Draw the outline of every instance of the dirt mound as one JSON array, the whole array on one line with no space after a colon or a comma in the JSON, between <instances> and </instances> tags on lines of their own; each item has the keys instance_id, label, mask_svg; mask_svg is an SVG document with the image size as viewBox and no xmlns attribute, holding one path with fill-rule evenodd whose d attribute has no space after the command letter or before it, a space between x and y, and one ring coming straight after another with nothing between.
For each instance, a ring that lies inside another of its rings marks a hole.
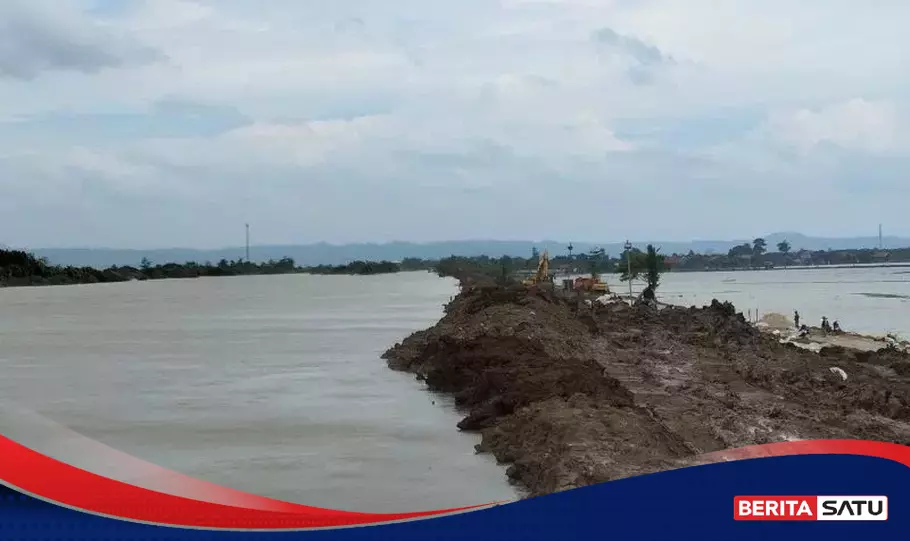
<instances>
[{"instance_id":1,"label":"dirt mound","mask_svg":"<svg viewBox=\"0 0 910 541\"><path fill-rule=\"evenodd\" d=\"M794 322L782 314L772 312L764 315L759 322L759 324L771 329L782 330L794 329Z\"/></svg>"},{"instance_id":2,"label":"dirt mound","mask_svg":"<svg viewBox=\"0 0 910 541\"><path fill-rule=\"evenodd\" d=\"M484 286L466 287L446 308L445 316L433 327L410 336L384 354L391 368L414 372L434 390L451 393L467 415L458 427L483 433L479 451L490 452L509 465L508 475L535 495L687 464L701 453L745 445L808 438L859 438L910 443L910 355L890 350L872 353L830 347L817 354L784 344L753 327L731 304L715 302L705 308L669 308L630 307L622 303L584 306L549 290Z\"/></svg>"},{"instance_id":3,"label":"dirt mound","mask_svg":"<svg viewBox=\"0 0 910 541\"><path fill-rule=\"evenodd\" d=\"M566 399L580 393L595 399L602 404L620 406L632 406L632 394L613 378L604 375L604 369L593 359L557 359L549 355L539 341L530 341L512 337L489 337L485 336L462 343L446 338L429 350L425 373L421 375L431 389L455 394L456 405L471 409L471 415L459 426L472 429L484 428L488 421L504 414L510 414L520 407L553 397Z\"/></svg>"},{"instance_id":4,"label":"dirt mound","mask_svg":"<svg viewBox=\"0 0 910 541\"><path fill-rule=\"evenodd\" d=\"M424 373L423 365L427 360L427 350L446 340L465 343L480 337L515 338L521 341L538 343L547 354L557 358L577 357L585 351L589 331L583 322L572 315L568 302L549 291L519 287L478 286L466 288L445 307L445 315L434 327L415 333L402 342L392 347L384 356L393 369Z\"/></svg>"}]
</instances>

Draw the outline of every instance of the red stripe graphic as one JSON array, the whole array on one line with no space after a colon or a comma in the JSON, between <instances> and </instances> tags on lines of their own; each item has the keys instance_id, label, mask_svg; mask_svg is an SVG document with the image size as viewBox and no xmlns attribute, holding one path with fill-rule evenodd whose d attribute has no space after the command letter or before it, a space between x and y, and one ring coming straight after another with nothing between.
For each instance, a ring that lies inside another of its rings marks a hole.
<instances>
[{"instance_id":1,"label":"red stripe graphic","mask_svg":"<svg viewBox=\"0 0 910 541\"><path fill-rule=\"evenodd\" d=\"M92 439L31 411L15 408L16 420L23 419L29 429L26 433L35 442L40 442L40 447L31 449L48 457L100 476L145 489L190 499L231 506L272 511L293 511L297 509L296 505L224 487L183 474L140 459ZM26 447L30 447L27 443L8 436ZM8 423L10 417L2 419Z\"/></svg>"},{"instance_id":2,"label":"red stripe graphic","mask_svg":"<svg viewBox=\"0 0 910 541\"><path fill-rule=\"evenodd\" d=\"M181 497L145 489L101 476L66 464L38 453L0 435L0 478L7 484L26 492L56 503L86 511L124 519L168 525L211 528L240 529L295 529L363 525L439 515L488 506L441 510L414 513L374 514L330 510L271 500L270 510L225 505ZM258 508L263 498L246 494ZM212 484L210 490L228 490Z\"/></svg>"},{"instance_id":3,"label":"red stripe graphic","mask_svg":"<svg viewBox=\"0 0 910 541\"><path fill-rule=\"evenodd\" d=\"M891 460L910 467L910 447L894 443L858 440L802 440L751 446L705 454L698 457L705 462L716 462L780 456L829 454L852 455L875 457Z\"/></svg>"},{"instance_id":4,"label":"red stripe graphic","mask_svg":"<svg viewBox=\"0 0 910 541\"><path fill-rule=\"evenodd\" d=\"M108 478L67 464L39 453L0 435L0 480L13 487L52 502L88 512L124 519L165 525L208 528L264 530L339 527L382 523L415 518L427 518L462 511L485 508L493 504L461 508L410 513L380 514L361 513L323 509L273 500L213 485L161 468L161 475L173 476L179 486L192 488L193 498L151 490ZM891 460L910 466L910 447L890 443L854 440L817 440L787 442L747 447L702 455L699 462L715 462L790 455L839 454L878 457Z\"/></svg>"}]
</instances>

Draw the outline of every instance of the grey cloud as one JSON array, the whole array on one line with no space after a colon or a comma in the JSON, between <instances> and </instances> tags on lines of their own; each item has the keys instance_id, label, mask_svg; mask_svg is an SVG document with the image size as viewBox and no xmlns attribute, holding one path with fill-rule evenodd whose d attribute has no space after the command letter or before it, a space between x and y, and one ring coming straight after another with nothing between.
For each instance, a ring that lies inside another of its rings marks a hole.
<instances>
[{"instance_id":1,"label":"grey cloud","mask_svg":"<svg viewBox=\"0 0 910 541\"><path fill-rule=\"evenodd\" d=\"M838 192L848 194L852 197L890 198L906 189L906 180L907 172L910 168L910 156L902 155L883 156L869 154L854 150L844 150L832 144L822 144L818 150L815 170L825 170L828 174L828 184L836 188Z\"/></svg>"},{"instance_id":2,"label":"grey cloud","mask_svg":"<svg viewBox=\"0 0 910 541\"><path fill-rule=\"evenodd\" d=\"M621 35L609 28L603 28L595 32L595 40L605 45L613 47L623 52L634 59L642 65L647 66L651 66L663 64L674 64L675 60L670 56L663 53L656 47L648 44L636 38Z\"/></svg>"},{"instance_id":3,"label":"grey cloud","mask_svg":"<svg viewBox=\"0 0 910 541\"><path fill-rule=\"evenodd\" d=\"M17 122L0 123L0 147L10 147L27 145L38 146L50 143L89 145L102 145L111 141L125 142L153 138L198 137L210 137L251 124L252 120L232 107L211 105L176 99L165 99L152 104L148 111L140 109L132 112L104 113L85 113L57 112L38 115L22 115Z\"/></svg>"},{"instance_id":4,"label":"grey cloud","mask_svg":"<svg viewBox=\"0 0 910 541\"><path fill-rule=\"evenodd\" d=\"M652 83L654 80L654 75L651 70L640 67L634 66L627 71L630 80L637 85L644 85Z\"/></svg>"},{"instance_id":5,"label":"grey cloud","mask_svg":"<svg viewBox=\"0 0 910 541\"><path fill-rule=\"evenodd\" d=\"M463 143L460 149L443 150L420 149L397 150L393 152L394 159L399 163L407 164L406 169L421 168L433 172L419 181L421 185L438 184L440 180L449 181L444 172L453 172L470 173L476 181L483 182L482 178L488 172L501 173L528 165L528 158L519 156L509 147L491 140L471 140ZM499 184L509 184L505 178L499 178Z\"/></svg>"},{"instance_id":6,"label":"grey cloud","mask_svg":"<svg viewBox=\"0 0 910 541\"><path fill-rule=\"evenodd\" d=\"M654 70L662 66L676 65L676 61L672 56L665 54L658 48L634 37L621 35L610 28L604 27L595 32L593 38L595 42L632 59L635 64L628 68L627 74L632 83L642 85L653 83L655 75Z\"/></svg>"},{"instance_id":7,"label":"grey cloud","mask_svg":"<svg viewBox=\"0 0 910 541\"><path fill-rule=\"evenodd\" d=\"M348 17L335 22L334 28L337 33L344 34L359 35L363 33L366 27L364 21L358 17Z\"/></svg>"},{"instance_id":8,"label":"grey cloud","mask_svg":"<svg viewBox=\"0 0 910 541\"><path fill-rule=\"evenodd\" d=\"M546 225L546 235L568 238L590 230L594 218L601 238L615 238L634 228L634 234L648 237L677 238L709 234L720 223L731 224L731 237L767 227L767 215L747 212L749 208L773 205L783 213L808 219L804 203L810 196L826 208L847 209L859 218L897 211L900 197L878 198L878 207L836 199L844 190L830 182L828 191L800 181L801 176L778 179L693 154L656 150L620 153L598 159L553 164L554 156L518 155L501 145L475 139L449 150L432 145L410 151L353 152L313 166L247 166L182 168L152 165L160 182L171 181L171 187L154 186L152 192L117 185L117 179L105 179L102 172L66 169L67 182L77 181L79 193L69 196L84 203L68 210L61 196L52 196L56 207L73 216L68 230L26 231L15 239L17 244L60 245L88 238L92 244L128 247L179 244L214 246L230 242L230 232L246 220L256 224L257 237L276 243L375 241L404 239L420 241L449 238L525 238L542 235L538 216L549 214L565 200L573 211ZM13 224L48 211L47 201L34 199L3 214L3 223ZM18 178L27 177L40 187L43 177L31 161L20 168ZM640 221L640 208L660 208L661 220ZM863 179L883 180L873 163L865 163ZM103 221L95 230L84 225L80 208L88 219ZM607 197L577 197L572 194L602 193ZM358 216L370 216L370 227L365 229ZM188 193L176 193L174 185L186 184ZM125 161L143 165L141 155ZM120 223L130 223L133 229L109 226ZM199 216L205 216L206 228L198 227Z\"/></svg>"},{"instance_id":9,"label":"grey cloud","mask_svg":"<svg viewBox=\"0 0 910 541\"><path fill-rule=\"evenodd\" d=\"M837 158L838 149L818 143L805 154L747 135L764 125L769 110L799 96L809 109L857 96L890 96L905 72L888 54L895 42L870 30L855 37L868 42L880 62L870 63L863 54L843 55L800 77L793 76L825 37L798 27L786 41L788 55L763 54L782 37L748 32L739 17L706 17L707 7L668 7L668 19L628 16L606 7L617 2L509 2L474 0L445 4L414 0L322 2L201 0L214 10L203 20L170 25L171 10L114 15L104 13L110 32L129 29L167 51L173 68L76 78L64 95L53 78L3 85L13 69L4 65L30 52L0 50L0 94L10 117L0 128L0 226L17 245L214 246L232 242L247 220L261 243L445 238L624 237L681 238L711 235L720 224L735 238L768 229L768 215L752 208L776 208L790 227L847 227L883 215L902 216L909 162ZM72 24L73 17L46 10L57 31L38 36L68 36L92 67L66 56L69 48L27 65L26 77L46 69L92 70L135 62L135 48ZM727 38L730 26L746 34L718 49L702 38L714 33ZM4 28L10 12L7 0L0 2L0 45L10 38ZM618 19L636 26L625 35L606 27ZM658 36L674 46L663 49L634 36ZM641 209L660 208L657 219L641 220ZM556 220L539 220L559 208L571 209ZM121 97L119 87L129 84L141 91ZM382 116L381 121L345 122L363 116ZM422 67L416 69L399 58L406 54ZM21 228L37 219L45 228Z\"/></svg>"},{"instance_id":10,"label":"grey cloud","mask_svg":"<svg viewBox=\"0 0 910 541\"><path fill-rule=\"evenodd\" d=\"M13 0L0 4L0 77L31 79L46 71L69 70L91 73L103 69L146 63L161 59L162 55L154 50L110 34L80 16L40 2L31 5Z\"/></svg>"}]
</instances>

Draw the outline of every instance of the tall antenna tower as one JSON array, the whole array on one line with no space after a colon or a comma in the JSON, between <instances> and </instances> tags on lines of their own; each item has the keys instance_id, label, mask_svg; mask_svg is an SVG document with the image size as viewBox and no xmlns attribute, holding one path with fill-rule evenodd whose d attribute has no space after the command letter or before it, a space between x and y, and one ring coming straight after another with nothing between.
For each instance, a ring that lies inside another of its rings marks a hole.
<instances>
[{"instance_id":1,"label":"tall antenna tower","mask_svg":"<svg viewBox=\"0 0 910 541\"><path fill-rule=\"evenodd\" d=\"M249 223L245 224L246 230L246 248L245 250L246 262L250 264L250 228Z\"/></svg>"}]
</instances>

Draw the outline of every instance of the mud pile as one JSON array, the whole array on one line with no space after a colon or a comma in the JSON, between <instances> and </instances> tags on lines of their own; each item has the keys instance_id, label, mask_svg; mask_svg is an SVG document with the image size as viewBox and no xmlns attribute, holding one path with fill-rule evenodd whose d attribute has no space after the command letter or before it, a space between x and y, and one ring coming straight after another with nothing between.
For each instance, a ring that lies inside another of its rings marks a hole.
<instances>
[{"instance_id":1,"label":"mud pile","mask_svg":"<svg viewBox=\"0 0 910 541\"><path fill-rule=\"evenodd\" d=\"M550 292L520 287L468 286L447 306L445 315L433 328L413 334L384 354L391 368L413 372L433 390L450 393L467 415L458 427L482 432L479 451L490 452L501 462L510 464L507 475L535 495L686 465L703 453L747 445L797 439L861 438L910 444L910 356L892 351L873 353L826 347L820 355L781 343L753 327L727 302L691 309L632 307L619 303L589 308Z\"/></svg>"}]
</instances>

